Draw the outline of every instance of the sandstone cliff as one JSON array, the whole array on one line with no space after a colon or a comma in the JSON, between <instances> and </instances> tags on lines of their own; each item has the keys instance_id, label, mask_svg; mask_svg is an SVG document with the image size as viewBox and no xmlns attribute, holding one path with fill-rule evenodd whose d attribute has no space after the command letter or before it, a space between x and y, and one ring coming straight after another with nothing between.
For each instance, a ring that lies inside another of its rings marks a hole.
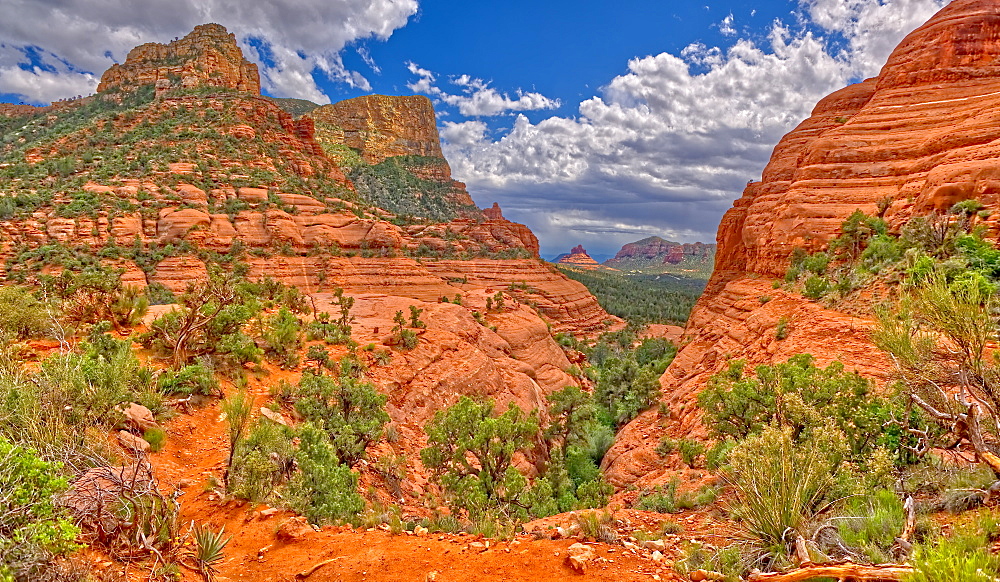
<instances>
[{"instance_id":1,"label":"sandstone cliff","mask_svg":"<svg viewBox=\"0 0 1000 582\"><path fill-rule=\"evenodd\" d=\"M317 130L317 139L331 157L350 167L350 176L372 203L398 214L408 214L438 219L460 216L478 218L483 217L462 183L452 179L450 166L442 153L432 102L425 96L400 96L368 95L320 107L306 114L314 123Z\"/></svg>"},{"instance_id":2,"label":"sandstone cliff","mask_svg":"<svg viewBox=\"0 0 1000 582\"><path fill-rule=\"evenodd\" d=\"M747 358L751 364L784 360L795 352L812 352L823 365L836 359L877 379L883 379L890 366L868 338L869 321L820 307L800 296L773 290L769 282L783 275L792 249L819 250L837 233L843 220L857 209L873 215L881 211L894 229L913 216L948 208L957 201L976 198L993 210L1000 208L1000 58L1000 5L986 0L955 0L901 42L877 78L847 87L820 101L811 115L778 143L760 181L749 185L720 223L715 271L689 322L685 346L660 380L669 414L667 419L650 410L626 427L604 461L611 480L618 484L659 479L666 468L653 452L660 435L699 430L693 397L729 358ZM783 317L788 323L787 339L778 339L774 330ZM984 222L993 240L997 233L997 212ZM839 306L854 313L867 313L865 304Z\"/></svg>"},{"instance_id":3,"label":"sandstone cliff","mask_svg":"<svg viewBox=\"0 0 1000 582\"><path fill-rule=\"evenodd\" d=\"M360 152L364 160L370 164L378 164L391 156L413 155L443 158L436 126L436 120L431 100L424 96L400 96L368 95L347 100L317 108L308 114L313 119L339 129L341 143Z\"/></svg>"},{"instance_id":4,"label":"sandstone cliff","mask_svg":"<svg viewBox=\"0 0 1000 582\"><path fill-rule=\"evenodd\" d=\"M257 66L245 59L235 40L235 36L219 24L203 24L195 27L193 31L184 37L167 44L155 43L146 43L131 50L123 64L115 64L103 74L97 90L103 92L110 90L130 91L142 86L152 84L160 91L178 88L191 88L203 86L222 87L256 94L260 94L260 82Z\"/></svg>"}]
</instances>

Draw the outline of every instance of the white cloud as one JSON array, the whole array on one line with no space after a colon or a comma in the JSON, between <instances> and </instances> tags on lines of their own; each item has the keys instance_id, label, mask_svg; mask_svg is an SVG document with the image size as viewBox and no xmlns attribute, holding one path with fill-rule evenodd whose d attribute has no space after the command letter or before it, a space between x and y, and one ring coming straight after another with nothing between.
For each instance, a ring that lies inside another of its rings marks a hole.
<instances>
[{"instance_id":1,"label":"white cloud","mask_svg":"<svg viewBox=\"0 0 1000 582\"><path fill-rule=\"evenodd\" d=\"M734 20L734 15L731 13L723 19L719 26L720 33L726 36L733 36L737 34L737 30L733 26Z\"/></svg>"},{"instance_id":2,"label":"white cloud","mask_svg":"<svg viewBox=\"0 0 1000 582\"><path fill-rule=\"evenodd\" d=\"M764 42L739 37L726 48L692 44L677 55L665 53L629 60L627 73L611 80L598 95L581 102L574 117L551 116L534 123L519 115L510 131L498 139L446 139L445 150L457 178L465 181L481 205L499 200L507 215L531 225L551 252L583 241L596 250L602 242L610 247L656 231L688 240L713 240L718 220L749 179L758 179L777 140L808 115L819 99L859 77L875 75L896 43L940 8L941 0L803 0L803 17L808 26L792 28L776 20ZM574 237L596 236L594 224L602 225L599 241ZM420 77L430 88L434 77Z\"/></svg>"},{"instance_id":3,"label":"white cloud","mask_svg":"<svg viewBox=\"0 0 1000 582\"><path fill-rule=\"evenodd\" d=\"M274 66L267 66L256 51L244 43L244 53L260 65L265 88L276 95L328 101L312 78L313 71L320 71L331 78L363 88L368 83L359 73L346 70L339 54L352 41L369 38L385 40L417 11L417 0L271 0L267 2L251 2L240 0L145 0L138 2L127 0L0 0L0 13L17 17L0 18L0 64L15 59L25 63L23 47L39 47L74 66L74 71L60 71L57 75L77 78L74 86L99 75L114 62L121 62L132 47L150 41L165 42L186 34L197 24L216 22L224 25L241 40L255 38L264 41L274 60ZM0 91L17 92L34 101L48 101L45 75L37 74L38 79L0 76Z\"/></svg>"},{"instance_id":4,"label":"white cloud","mask_svg":"<svg viewBox=\"0 0 1000 582\"><path fill-rule=\"evenodd\" d=\"M72 96L91 94L97 85L97 80L93 75L87 74L46 71L38 67L33 67L28 71L17 66L0 68L0 88L5 92L23 96L30 96L34 100L49 102Z\"/></svg>"},{"instance_id":5,"label":"white cloud","mask_svg":"<svg viewBox=\"0 0 1000 582\"><path fill-rule=\"evenodd\" d=\"M810 20L827 31L838 33L848 40L848 52L851 63L860 73L871 76L877 73L895 47L905 34L919 26L950 0L799 0Z\"/></svg>"},{"instance_id":6,"label":"white cloud","mask_svg":"<svg viewBox=\"0 0 1000 582\"><path fill-rule=\"evenodd\" d=\"M461 122L455 122L445 121L440 129L440 134L442 138L450 144L457 147L465 147L478 145L484 143L487 126L486 122L476 120Z\"/></svg>"},{"instance_id":7,"label":"white cloud","mask_svg":"<svg viewBox=\"0 0 1000 582\"><path fill-rule=\"evenodd\" d=\"M448 93L436 85L437 78L435 74L409 61L407 65L410 72L419 78L406 86L412 91L426 94L457 108L462 115L472 117L500 115L510 111L522 111L555 109L561 105L560 99L552 99L536 92L525 92L519 89L515 92L516 98L511 98L508 94L499 92L484 80L466 75L462 75L451 79L449 83L459 88L460 94Z\"/></svg>"}]
</instances>

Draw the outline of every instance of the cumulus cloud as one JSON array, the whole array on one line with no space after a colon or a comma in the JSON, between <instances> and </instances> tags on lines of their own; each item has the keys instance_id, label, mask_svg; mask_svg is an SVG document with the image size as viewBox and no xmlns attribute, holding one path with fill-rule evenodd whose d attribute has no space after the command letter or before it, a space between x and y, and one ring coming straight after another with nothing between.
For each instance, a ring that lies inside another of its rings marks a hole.
<instances>
[{"instance_id":1,"label":"cumulus cloud","mask_svg":"<svg viewBox=\"0 0 1000 582\"><path fill-rule=\"evenodd\" d=\"M536 92L525 92L519 89L515 92L516 98L511 98L507 93L501 93L484 80L466 75L461 75L450 79L449 83L459 89L459 93L448 93L437 86L437 78L434 73L409 61L407 65L410 72L419 78L406 86L412 91L426 94L444 103L456 107L462 115L470 117L494 116L513 111L523 111L555 109L561 106L560 99L552 99Z\"/></svg>"},{"instance_id":2,"label":"cumulus cloud","mask_svg":"<svg viewBox=\"0 0 1000 582\"><path fill-rule=\"evenodd\" d=\"M488 128L486 122L476 120L461 122L455 122L445 121L440 129L440 134L443 139L450 144L457 147L468 146L474 146L483 142L485 138L485 134Z\"/></svg>"},{"instance_id":3,"label":"cumulus cloud","mask_svg":"<svg viewBox=\"0 0 1000 582\"><path fill-rule=\"evenodd\" d=\"M663 53L629 60L627 73L612 79L597 95L580 103L573 117L554 116L533 122L519 115L509 132L494 141L485 134L455 131L457 140L446 139L445 149L457 178L466 182L481 205L498 200L509 217L523 221L537 231L548 253L582 242L602 252L613 252L617 245L652 233L688 240L713 241L720 216L750 179L758 179L776 142L807 115L819 99L856 78L875 75L896 43L941 7L942 0L802 0L802 23L772 23L764 40L737 38L726 48L694 44L677 54ZM434 77L420 77L431 88Z\"/></svg>"},{"instance_id":4,"label":"cumulus cloud","mask_svg":"<svg viewBox=\"0 0 1000 582\"><path fill-rule=\"evenodd\" d=\"M417 11L417 0L272 0L268 2L249 2L238 0L145 0L139 3L126 0L0 0L2 13L17 16L0 19L0 63L34 64L26 57L25 48L36 47L73 67L68 70L51 70L46 66L16 74L8 64L0 75L0 91L17 93L32 101L48 101L54 84L62 83L77 89L73 94L92 91L100 74L114 62L122 62L130 48L148 41L165 42L186 34L197 24L214 21L224 25L244 43L244 53L260 65L265 88L272 94L328 102L312 76L317 73L364 89L368 82L357 72L345 69L340 53L352 41L369 38L385 40ZM257 39L254 47L248 39Z\"/></svg>"}]
</instances>

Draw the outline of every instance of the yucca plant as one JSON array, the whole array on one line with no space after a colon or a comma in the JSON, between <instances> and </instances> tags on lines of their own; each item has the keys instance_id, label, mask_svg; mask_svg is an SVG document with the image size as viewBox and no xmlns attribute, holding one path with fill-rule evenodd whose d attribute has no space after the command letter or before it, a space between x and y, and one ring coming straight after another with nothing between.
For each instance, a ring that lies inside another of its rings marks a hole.
<instances>
[{"instance_id":1,"label":"yucca plant","mask_svg":"<svg viewBox=\"0 0 1000 582\"><path fill-rule=\"evenodd\" d=\"M800 442L794 441L791 429L767 426L759 435L751 436L735 447L730 455L730 468L726 475L734 494L734 511L739 518L744 535L751 546L756 548L763 566L772 566L783 561L788 555L788 545L797 533L801 535L822 504L833 483L833 474L847 448L845 437L832 426L821 427Z\"/></svg>"},{"instance_id":2,"label":"yucca plant","mask_svg":"<svg viewBox=\"0 0 1000 582\"><path fill-rule=\"evenodd\" d=\"M217 573L217 566L222 560L224 556L223 552L231 537L224 537L225 526L216 532L206 527L199 526L192 521L191 532L194 539L193 558L196 566L207 582L211 582Z\"/></svg>"}]
</instances>

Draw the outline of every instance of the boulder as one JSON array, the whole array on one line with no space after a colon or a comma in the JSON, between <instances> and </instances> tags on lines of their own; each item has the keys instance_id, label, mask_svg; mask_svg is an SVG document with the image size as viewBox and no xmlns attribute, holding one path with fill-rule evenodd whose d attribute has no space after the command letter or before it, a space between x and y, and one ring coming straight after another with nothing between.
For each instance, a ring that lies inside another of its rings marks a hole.
<instances>
[{"instance_id":1,"label":"boulder","mask_svg":"<svg viewBox=\"0 0 1000 582\"><path fill-rule=\"evenodd\" d=\"M578 542L570 546L567 551L566 562L573 570L580 574L584 573L588 565L596 558L596 554L592 547Z\"/></svg>"},{"instance_id":2,"label":"boulder","mask_svg":"<svg viewBox=\"0 0 1000 582\"><path fill-rule=\"evenodd\" d=\"M126 419L126 422L133 427L141 431L158 426L155 420L153 413L146 407L137 403L131 402L121 408L121 410Z\"/></svg>"},{"instance_id":3,"label":"boulder","mask_svg":"<svg viewBox=\"0 0 1000 582\"><path fill-rule=\"evenodd\" d=\"M150 449L150 445L144 439L124 430L120 430L117 435L117 439L119 443L125 450L134 455L146 454Z\"/></svg>"}]
</instances>

